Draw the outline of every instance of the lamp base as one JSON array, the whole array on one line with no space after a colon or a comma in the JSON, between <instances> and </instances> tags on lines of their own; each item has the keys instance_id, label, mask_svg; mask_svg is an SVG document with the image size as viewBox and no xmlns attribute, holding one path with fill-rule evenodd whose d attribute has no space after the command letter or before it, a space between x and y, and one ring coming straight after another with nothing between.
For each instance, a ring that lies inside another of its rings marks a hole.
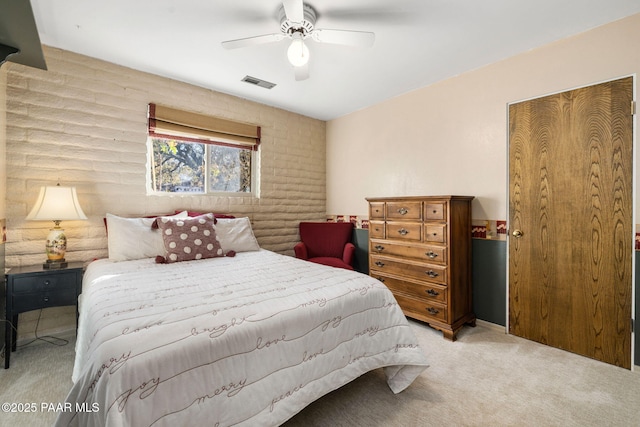
<instances>
[{"instance_id":1,"label":"lamp base","mask_svg":"<svg viewBox=\"0 0 640 427\"><path fill-rule=\"evenodd\" d=\"M50 230L47 237L46 248L47 259L43 266L44 269L60 269L65 268L69 265L65 260L66 247L67 241L64 231L59 225L59 220L55 227Z\"/></svg>"},{"instance_id":2,"label":"lamp base","mask_svg":"<svg viewBox=\"0 0 640 427\"><path fill-rule=\"evenodd\" d=\"M45 263L43 263L43 268L46 269L60 269L67 268L68 266L68 261L67 263L63 257L63 259L54 261L48 260L47 259Z\"/></svg>"}]
</instances>

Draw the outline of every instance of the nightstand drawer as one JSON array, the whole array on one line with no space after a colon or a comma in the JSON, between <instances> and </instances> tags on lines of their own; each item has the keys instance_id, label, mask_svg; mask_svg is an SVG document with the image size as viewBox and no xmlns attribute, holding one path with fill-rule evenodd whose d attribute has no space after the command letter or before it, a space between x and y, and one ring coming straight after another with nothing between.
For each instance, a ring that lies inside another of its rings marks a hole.
<instances>
[{"instance_id":1,"label":"nightstand drawer","mask_svg":"<svg viewBox=\"0 0 640 427\"><path fill-rule=\"evenodd\" d=\"M14 278L13 290L13 294L22 294L46 291L51 290L70 289L74 290L76 286L76 273L70 272L66 273L51 275L38 275L23 277L18 277Z\"/></svg>"},{"instance_id":2,"label":"nightstand drawer","mask_svg":"<svg viewBox=\"0 0 640 427\"><path fill-rule=\"evenodd\" d=\"M76 297L75 288L66 288L48 292L41 292L29 294L21 294L20 297L13 300L13 313L19 313L34 310L42 308L71 305L75 305L77 300Z\"/></svg>"}]
</instances>

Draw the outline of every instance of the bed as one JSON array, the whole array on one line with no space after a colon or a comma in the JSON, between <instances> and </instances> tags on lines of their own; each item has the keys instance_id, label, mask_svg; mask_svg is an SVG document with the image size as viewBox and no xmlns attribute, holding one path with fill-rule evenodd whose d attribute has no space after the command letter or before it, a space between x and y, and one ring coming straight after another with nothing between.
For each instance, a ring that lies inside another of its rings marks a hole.
<instances>
[{"instance_id":1,"label":"bed","mask_svg":"<svg viewBox=\"0 0 640 427\"><path fill-rule=\"evenodd\" d=\"M361 273L316 264L261 249L252 243L251 250L226 250L233 245L227 234L222 255L236 255L163 263L149 257L122 260L104 259L91 262L86 269L79 304L80 312L73 377L74 384L55 425L103 426L248 425L280 425L310 403L373 369L383 368L391 391L399 394L428 366L426 358L392 294L381 282Z\"/></svg>"}]
</instances>

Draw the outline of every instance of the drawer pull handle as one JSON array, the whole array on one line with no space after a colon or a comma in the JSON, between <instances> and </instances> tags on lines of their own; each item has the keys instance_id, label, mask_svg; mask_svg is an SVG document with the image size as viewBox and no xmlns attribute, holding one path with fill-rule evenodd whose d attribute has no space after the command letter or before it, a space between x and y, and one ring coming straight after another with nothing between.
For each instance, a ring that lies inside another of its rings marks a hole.
<instances>
[{"instance_id":1,"label":"drawer pull handle","mask_svg":"<svg viewBox=\"0 0 640 427\"><path fill-rule=\"evenodd\" d=\"M398 213L400 213L402 215L406 215L409 211L409 210L403 207L399 209L398 208Z\"/></svg>"},{"instance_id":2,"label":"drawer pull handle","mask_svg":"<svg viewBox=\"0 0 640 427\"><path fill-rule=\"evenodd\" d=\"M376 279L383 283L385 283L385 278L381 277L379 277Z\"/></svg>"},{"instance_id":3,"label":"drawer pull handle","mask_svg":"<svg viewBox=\"0 0 640 427\"><path fill-rule=\"evenodd\" d=\"M409 231L403 228L402 228L398 230L398 233L403 236L407 235L409 232Z\"/></svg>"},{"instance_id":4,"label":"drawer pull handle","mask_svg":"<svg viewBox=\"0 0 640 427\"><path fill-rule=\"evenodd\" d=\"M435 296L434 297L439 295L439 292L433 289L430 289L426 291L427 294L431 296Z\"/></svg>"},{"instance_id":5,"label":"drawer pull handle","mask_svg":"<svg viewBox=\"0 0 640 427\"><path fill-rule=\"evenodd\" d=\"M379 267L382 267L386 264L380 261L376 261L375 264L375 265Z\"/></svg>"},{"instance_id":6,"label":"drawer pull handle","mask_svg":"<svg viewBox=\"0 0 640 427\"><path fill-rule=\"evenodd\" d=\"M438 255L438 254L432 251L428 251L430 252L426 252L425 255L432 259L435 259Z\"/></svg>"},{"instance_id":7,"label":"drawer pull handle","mask_svg":"<svg viewBox=\"0 0 640 427\"><path fill-rule=\"evenodd\" d=\"M384 246L381 245L377 245L373 248L377 251L380 252L384 250Z\"/></svg>"},{"instance_id":8,"label":"drawer pull handle","mask_svg":"<svg viewBox=\"0 0 640 427\"><path fill-rule=\"evenodd\" d=\"M44 295L43 300L45 303L49 302L49 296L45 296Z\"/></svg>"},{"instance_id":9,"label":"drawer pull handle","mask_svg":"<svg viewBox=\"0 0 640 427\"><path fill-rule=\"evenodd\" d=\"M438 273L433 271L434 270L428 270L430 271L426 271L425 274L432 278L438 277L439 275Z\"/></svg>"},{"instance_id":10,"label":"drawer pull handle","mask_svg":"<svg viewBox=\"0 0 640 427\"><path fill-rule=\"evenodd\" d=\"M44 283L45 286L48 286L52 283L48 280L45 280Z\"/></svg>"},{"instance_id":11,"label":"drawer pull handle","mask_svg":"<svg viewBox=\"0 0 640 427\"><path fill-rule=\"evenodd\" d=\"M433 315L437 315L439 312L439 310L435 308L431 307L430 307L426 309L427 312Z\"/></svg>"}]
</instances>

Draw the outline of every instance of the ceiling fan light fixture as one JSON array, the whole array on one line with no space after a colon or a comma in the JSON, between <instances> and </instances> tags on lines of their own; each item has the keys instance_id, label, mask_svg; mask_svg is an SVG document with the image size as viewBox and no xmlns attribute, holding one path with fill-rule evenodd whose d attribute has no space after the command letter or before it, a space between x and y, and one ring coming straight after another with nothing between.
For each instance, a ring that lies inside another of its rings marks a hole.
<instances>
[{"instance_id":1,"label":"ceiling fan light fixture","mask_svg":"<svg viewBox=\"0 0 640 427\"><path fill-rule=\"evenodd\" d=\"M294 66L298 67L306 65L308 63L310 54L308 47L304 43L302 36L300 33L293 34L293 39L287 51L287 55L290 63Z\"/></svg>"},{"instance_id":2,"label":"ceiling fan light fixture","mask_svg":"<svg viewBox=\"0 0 640 427\"><path fill-rule=\"evenodd\" d=\"M227 49L233 49L276 42L286 39L291 40L287 53L288 60L294 67L296 81L309 78L309 64L310 52L308 46L303 42L310 37L314 42L364 48L373 45L375 38L375 34L370 32L350 30L322 29L315 28L317 15L315 10L302 0L281 0L281 5L277 15L280 22L280 32L232 40L223 41L222 46Z\"/></svg>"}]
</instances>

